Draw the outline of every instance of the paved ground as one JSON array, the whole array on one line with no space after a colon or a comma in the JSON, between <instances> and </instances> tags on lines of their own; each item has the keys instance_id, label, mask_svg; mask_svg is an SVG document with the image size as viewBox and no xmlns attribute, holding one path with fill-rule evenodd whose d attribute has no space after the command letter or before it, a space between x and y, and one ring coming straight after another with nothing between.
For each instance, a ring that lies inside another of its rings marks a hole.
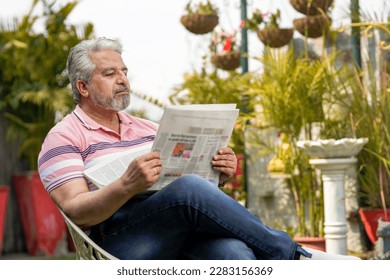
<instances>
[{"instance_id":1,"label":"paved ground","mask_svg":"<svg viewBox=\"0 0 390 280\"><path fill-rule=\"evenodd\" d=\"M29 255L26 253L11 254L3 255L0 256L0 260L75 260L75 254L74 252L70 252L63 255L51 256L35 256ZM359 257L363 260L369 260L373 258L375 253L374 251L370 251L365 253L359 254L353 254Z\"/></svg>"},{"instance_id":2,"label":"paved ground","mask_svg":"<svg viewBox=\"0 0 390 280\"><path fill-rule=\"evenodd\" d=\"M71 252L64 255L50 256L33 256L26 253L10 254L2 255L0 256L0 260L74 260L75 258L75 253Z\"/></svg>"}]
</instances>

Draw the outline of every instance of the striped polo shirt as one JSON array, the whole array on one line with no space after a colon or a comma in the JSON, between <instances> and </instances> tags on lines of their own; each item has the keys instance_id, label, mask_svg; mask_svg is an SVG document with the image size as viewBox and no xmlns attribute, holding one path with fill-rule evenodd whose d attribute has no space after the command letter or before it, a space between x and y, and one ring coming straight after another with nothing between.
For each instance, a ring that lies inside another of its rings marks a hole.
<instances>
[{"instance_id":1,"label":"striped polo shirt","mask_svg":"<svg viewBox=\"0 0 390 280\"><path fill-rule=\"evenodd\" d=\"M117 133L97 123L92 119L77 105L74 111L65 117L50 130L43 143L38 159L38 168L41 179L45 188L49 192L65 183L78 178L83 178L83 170L90 167L116 153L150 143L154 140L159 124L150 121L130 116L124 112L118 112L118 116L120 120L120 134ZM90 191L96 189L94 185L87 180Z\"/></svg>"}]
</instances>

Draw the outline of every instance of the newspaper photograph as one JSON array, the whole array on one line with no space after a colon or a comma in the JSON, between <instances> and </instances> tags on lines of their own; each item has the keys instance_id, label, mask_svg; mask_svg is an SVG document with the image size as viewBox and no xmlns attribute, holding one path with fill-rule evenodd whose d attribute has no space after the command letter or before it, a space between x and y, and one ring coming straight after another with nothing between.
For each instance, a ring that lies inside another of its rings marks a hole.
<instances>
[{"instance_id":1,"label":"newspaper photograph","mask_svg":"<svg viewBox=\"0 0 390 280\"><path fill-rule=\"evenodd\" d=\"M229 141L238 115L238 111L235 104L208 104L204 105L193 105L171 106L165 109L152 150L160 152L162 159L162 163L163 169L159 180L150 188L157 190L162 188L179 177L185 174L195 174L218 183L219 173L213 170L211 164L212 157L217 153L218 149L228 146Z\"/></svg>"}]
</instances>

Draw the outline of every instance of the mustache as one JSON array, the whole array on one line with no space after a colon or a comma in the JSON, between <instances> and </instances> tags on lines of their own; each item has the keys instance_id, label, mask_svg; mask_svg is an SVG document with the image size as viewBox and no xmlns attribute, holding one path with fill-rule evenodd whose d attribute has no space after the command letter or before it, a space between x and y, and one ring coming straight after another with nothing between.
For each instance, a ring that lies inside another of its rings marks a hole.
<instances>
[{"instance_id":1,"label":"mustache","mask_svg":"<svg viewBox=\"0 0 390 280\"><path fill-rule=\"evenodd\" d=\"M113 90L113 94L116 94L120 92L124 92L125 91L129 93L129 87L125 86L119 86L119 87Z\"/></svg>"}]
</instances>

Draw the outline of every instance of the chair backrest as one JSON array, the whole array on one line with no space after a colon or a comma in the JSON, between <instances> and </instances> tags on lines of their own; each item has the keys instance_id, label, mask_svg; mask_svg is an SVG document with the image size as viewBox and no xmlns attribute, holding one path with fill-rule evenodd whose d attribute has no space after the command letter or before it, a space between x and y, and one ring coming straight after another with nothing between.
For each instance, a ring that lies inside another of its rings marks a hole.
<instances>
[{"instance_id":1,"label":"chair backrest","mask_svg":"<svg viewBox=\"0 0 390 280\"><path fill-rule=\"evenodd\" d=\"M60 211L64 218L68 229L70 233L76 249L76 260L116 260L118 259L103 249L99 246L91 239L88 236L85 232L74 223L60 210Z\"/></svg>"}]
</instances>

